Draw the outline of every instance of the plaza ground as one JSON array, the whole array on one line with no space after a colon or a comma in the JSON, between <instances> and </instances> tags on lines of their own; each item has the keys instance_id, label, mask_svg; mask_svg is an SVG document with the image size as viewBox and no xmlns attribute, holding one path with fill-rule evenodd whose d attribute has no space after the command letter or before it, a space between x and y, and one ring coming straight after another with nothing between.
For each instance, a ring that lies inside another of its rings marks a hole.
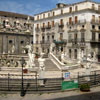
<instances>
[{"instance_id":1,"label":"plaza ground","mask_svg":"<svg viewBox=\"0 0 100 100\"><path fill-rule=\"evenodd\" d=\"M91 91L89 92L82 92L79 90L68 91L55 93L51 93L37 94L33 94L31 93L32 94L27 94L23 97L21 97L19 93L17 94L9 94L3 93L5 94L1 93L0 96L0 100L100 100L100 86L96 87L91 88Z\"/></svg>"}]
</instances>

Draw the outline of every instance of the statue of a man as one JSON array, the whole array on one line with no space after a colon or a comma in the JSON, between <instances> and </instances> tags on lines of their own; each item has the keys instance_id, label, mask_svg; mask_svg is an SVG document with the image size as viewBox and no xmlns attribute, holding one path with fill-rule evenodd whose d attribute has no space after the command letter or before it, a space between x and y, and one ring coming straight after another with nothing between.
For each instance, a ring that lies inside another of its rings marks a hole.
<instances>
[{"instance_id":1,"label":"statue of a man","mask_svg":"<svg viewBox=\"0 0 100 100\"><path fill-rule=\"evenodd\" d=\"M11 52L14 53L15 51L15 46L13 44Z\"/></svg>"},{"instance_id":2,"label":"statue of a man","mask_svg":"<svg viewBox=\"0 0 100 100\"><path fill-rule=\"evenodd\" d=\"M41 55L39 59L38 58L39 66L40 71L41 70L45 70L44 61L46 60L42 58L44 54L45 53L41 53Z\"/></svg>"},{"instance_id":3,"label":"statue of a man","mask_svg":"<svg viewBox=\"0 0 100 100\"><path fill-rule=\"evenodd\" d=\"M29 56L28 66L30 66L32 68L34 65L34 58L35 56L32 50L32 46L31 45L27 45L26 47L28 50L28 58Z\"/></svg>"}]
</instances>

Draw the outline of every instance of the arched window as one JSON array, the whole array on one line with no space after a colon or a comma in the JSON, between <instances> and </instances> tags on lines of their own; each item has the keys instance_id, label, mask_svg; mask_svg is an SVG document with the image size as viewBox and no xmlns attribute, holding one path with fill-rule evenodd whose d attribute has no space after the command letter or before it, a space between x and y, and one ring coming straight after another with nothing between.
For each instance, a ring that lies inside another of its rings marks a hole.
<instances>
[{"instance_id":1,"label":"arched window","mask_svg":"<svg viewBox=\"0 0 100 100\"><path fill-rule=\"evenodd\" d=\"M70 7L69 10L70 14L72 11L72 7Z\"/></svg>"}]
</instances>

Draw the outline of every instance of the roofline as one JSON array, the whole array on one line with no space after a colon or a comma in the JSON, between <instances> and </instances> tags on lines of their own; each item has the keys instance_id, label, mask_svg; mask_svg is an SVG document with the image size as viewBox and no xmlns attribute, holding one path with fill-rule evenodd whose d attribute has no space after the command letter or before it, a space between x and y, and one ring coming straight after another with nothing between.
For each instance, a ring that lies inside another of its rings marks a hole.
<instances>
[{"instance_id":1,"label":"roofline","mask_svg":"<svg viewBox=\"0 0 100 100\"><path fill-rule=\"evenodd\" d=\"M0 11L0 16L9 16L7 17L11 16L14 17L23 18L27 18L28 16L32 19L34 19L34 17L29 15L23 14L12 12L4 11ZM8 15L7 14L8 12ZM9 15L9 14L10 14L11 15ZM17 16L16 17L16 15L17 15ZM24 17L21 17L22 16Z\"/></svg>"},{"instance_id":2,"label":"roofline","mask_svg":"<svg viewBox=\"0 0 100 100\"><path fill-rule=\"evenodd\" d=\"M34 16L35 16L48 12L55 10L64 8L70 6L71 6L82 3L86 2L90 2L100 4L100 2L98 2L90 0L86 0L79 2L70 4L66 5L68 4L64 4L67 6L60 8L54 8L50 10L42 12L38 14L34 14ZM59 4L59 3L58 2L58 4Z\"/></svg>"}]
</instances>

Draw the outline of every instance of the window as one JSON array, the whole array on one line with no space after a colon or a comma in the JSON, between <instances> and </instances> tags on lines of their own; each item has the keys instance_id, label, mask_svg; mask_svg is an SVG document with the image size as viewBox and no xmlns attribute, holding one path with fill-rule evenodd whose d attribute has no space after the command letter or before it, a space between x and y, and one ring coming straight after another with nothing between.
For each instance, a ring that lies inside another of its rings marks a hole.
<instances>
[{"instance_id":1,"label":"window","mask_svg":"<svg viewBox=\"0 0 100 100\"><path fill-rule=\"evenodd\" d=\"M22 44L25 42L23 41L19 42Z\"/></svg>"},{"instance_id":2,"label":"window","mask_svg":"<svg viewBox=\"0 0 100 100\"><path fill-rule=\"evenodd\" d=\"M52 40L54 40L54 35L52 35Z\"/></svg>"},{"instance_id":3,"label":"window","mask_svg":"<svg viewBox=\"0 0 100 100\"><path fill-rule=\"evenodd\" d=\"M46 40L45 39L44 35L43 37L42 35L42 41Z\"/></svg>"},{"instance_id":4,"label":"window","mask_svg":"<svg viewBox=\"0 0 100 100\"><path fill-rule=\"evenodd\" d=\"M75 16L75 23L76 25L78 21L78 17L76 16Z\"/></svg>"},{"instance_id":5,"label":"window","mask_svg":"<svg viewBox=\"0 0 100 100\"><path fill-rule=\"evenodd\" d=\"M84 25L82 25L82 28L84 28Z\"/></svg>"},{"instance_id":6,"label":"window","mask_svg":"<svg viewBox=\"0 0 100 100\"><path fill-rule=\"evenodd\" d=\"M48 22L48 27L50 27L50 22Z\"/></svg>"},{"instance_id":7,"label":"window","mask_svg":"<svg viewBox=\"0 0 100 100\"><path fill-rule=\"evenodd\" d=\"M48 42L50 40L50 36L48 34L47 38Z\"/></svg>"},{"instance_id":8,"label":"window","mask_svg":"<svg viewBox=\"0 0 100 100\"><path fill-rule=\"evenodd\" d=\"M100 12L100 6L99 4L98 9Z\"/></svg>"},{"instance_id":9,"label":"window","mask_svg":"<svg viewBox=\"0 0 100 100\"><path fill-rule=\"evenodd\" d=\"M96 33L92 32L92 40L95 41L95 37L96 39L95 35L95 34Z\"/></svg>"},{"instance_id":10,"label":"window","mask_svg":"<svg viewBox=\"0 0 100 100\"><path fill-rule=\"evenodd\" d=\"M42 52L44 52L44 46L42 49Z\"/></svg>"},{"instance_id":11,"label":"window","mask_svg":"<svg viewBox=\"0 0 100 100\"><path fill-rule=\"evenodd\" d=\"M39 20L39 16L37 16L37 20Z\"/></svg>"},{"instance_id":12,"label":"window","mask_svg":"<svg viewBox=\"0 0 100 100\"><path fill-rule=\"evenodd\" d=\"M74 58L77 59L77 49L75 49L74 52Z\"/></svg>"},{"instance_id":13,"label":"window","mask_svg":"<svg viewBox=\"0 0 100 100\"><path fill-rule=\"evenodd\" d=\"M26 23L24 23L24 26L26 26Z\"/></svg>"},{"instance_id":14,"label":"window","mask_svg":"<svg viewBox=\"0 0 100 100\"><path fill-rule=\"evenodd\" d=\"M45 18L45 14L43 14L43 18Z\"/></svg>"},{"instance_id":15,"label":"window","mask_svg":"<svg viewBox=\"0 0 100 100\"><path fill-rule=\"evenodd\" d=\"M60 20L60 25L63 25L63 19Z\"/></svg>"},{"instance_id":16,"label":"window","mask_svg":"<svg viewBox=\"0 0 100 100\"><path fill-rule=\"evenodd\" d=\"M74 34L74 39L77 39L77 33Z\"/></svg>"},{"instance_id":17,"label":"window","mask_svg":"<svg viewBox=\"0 0 100 100\"><path fill-rule=\"evenodd\" d=\"M31 44L33 44L33 41L31 41Z\"/></svg>"},{"instance_id":18,"label":"window","mask_svg":"<svg viewBox=\"0 0 100 100\"><path fill-rule=\"evenodd\" d=\"M92 15L92 22L95 22L95 15Z\"/></svg>"},{"instance_id":19,"label":"window","mask_svg":"<svg viewBox=\"0 0 100 100\"><path fill-rule=\"evenodd\" d=\"M71 49L69 49L69 58L71 58Z\"/></svg>"},{"instance_id":20,"label":"window","mask_svg":"<svg viewBox=\"0 0 100 100\"><path fill-rule=\"evenodd\" d=\"M69 40L68 38L69 42L72 40L72 34L69 34Z\"/></svg>"},{"instance_id":21,"label":"window","mask_svg":"<svg viewBox=\"0 0 100 100\"><path fill-rule=\"evenodd\" d=\"M37 24L37 30L39 28L39 24Z\"/></svg>"},{"instance_id":22,"label":"window","mask_svg":"<svg viewBox=\"0 0 100 100\"><path fill-rule=\"evenodd\" d=\"M95 5L93 3L92 5L92 9L95 9Z\"/></svg>"},{"instance_id":23,"label":"window","mask_svg":"<svg viewBox=\"0 0 100 100\"><path fill-rule=\"evenodd\" d=\"M100 26L98 26L99 31L100 30Z\"/></svg>"},{"instance_id":24,"label":"window","mask_svg":"<svg viewBox=\"0 0 100 100\"><path fill-rule=\"evenodd\" d=\"M63 10L61 8L61 14L63 14Z\"/></svg>"},{"instance_id":25,"label":"window","mask_svg":"<svg viewBox=\"0 0 100 100\"><path fill-rule=\"evenodd\" d=\"M72 7L70 7L69 10L70 14L72 11Z\"/></svg>"},{"instance_id":26,"label":"window","mask_svg":"<svg viewBox=\"0 0 100 100\"><path fill-rule=\"evenodd\" d=\"M13 41L11 40L9 40L10 45Z\"/></svg>"},{"instance_id":27,"label":"window","mask_svg":"<svg viewBox=\"0 0 100 100\"><path fill-rule=\"evenodd\" d=\"M5 21L4 19L3 23L4 29L5 27Z\"/></svg>"},{"instance_id":28,"label":"window","mask_svg":"<svg viewBox=\"0 0 100 100\"><path fill-rule=\"evenodd\" d=\"M95 29L95 25L92 25L92 29Z\"/></svg>"},{"instance_id":29,"label":"window","mask_svg":"<svg viewBox=\"0 0 100 100\"><path fill-rule=\"evenodd\" d=\"M77 33L76 34L75 32L74 37L75 44L77 44L77 36L78 38Z\"/></svg>"},{"instance_id":30,"label":"window","mask_svg":"<svg viewBox=\"0 0 100 100\"><path fill-rule=\"evenodd\" d=\"M78 11L78 6L75 6L75 11Z\"/></svg>"},{"instance_id":31,"label":"window","mask_svg":"<svg viewBox=\"0 0 100 100\"><path fill-rule=\"evenodd\" d=\"M100 15L99 17L99 24L100 22Z\"/></svg>"},{"instance_id":32,"label":"window","mask_svg":"<svg viewBox=\"0 0 100 100\"><path fill-rule=\"evenodd\" d=\"M53 12L53 16L55 16L55 12Z\"/></svg>"},{"instance_id":33,"label":"window","mask_svg":"<svg viewBox=\"0 0 100 100\"><path fill-rule=\"evenodd\" d=\"M16 22L14 22L14 26L16 26Z\"/></svg>"},{"instance_id":34,"label":"window","mask_svg":"<svg viewBox=\"0 0 100 100\"><path fill-rule=\"evenodd\" d=\"M82 32L81 35L81 41L84 42L85 38L85 33Z\"/></svg>"},{"instance_id":35,"label":"window","mask_svg":"<svg viewBox=\"0 0 100 100\"><path fill-rule=\"evenodd\" d=\"M72 24L72 17L70 17L69 20L69 24Z\"/></svg>"},{"instance_id":36,"label":"window","mask_svg":"<svg viewBox=\"0 0 100 100\"><path fill-rule=\"evenodd\" d=\"M63 33L60 33L60 40L64 39L63 38Z\"/></svg>"},{"instance_id":37,"label":"window","mask_svg":"<svg viewBox=\"0 0 100 100\"><path fill-rule=\"evenodd\" d=\"M53 28L55 24L53 20L52 22L52 26Z\"/></svg>"},{"instance_id":38,"label":"window","mask_svg":"<svg viewBox=\"0 0 100 100\"><path fill-rule=\"evenodd\" d=\"M97 35L99 35L98 39L100 42L100 33Z\"/></svg>"},{"instance_id":39,"label":"window","mask_svg":"<svg viewBox=\"0 0 100 100\"><path fill-rule=\"evenodd\" d=\"M45 27L45 23L43 23L43 29Z\"/></svg>"},{"instance_id":40,"label":"window","mask_svg":"<svg viewBox=\"0 0 100 100\"><path fill-rule=\"evenodd\" d=\"M50 17L50 13L48 13L48 17Z\"/></svg>"}]
</instances>

